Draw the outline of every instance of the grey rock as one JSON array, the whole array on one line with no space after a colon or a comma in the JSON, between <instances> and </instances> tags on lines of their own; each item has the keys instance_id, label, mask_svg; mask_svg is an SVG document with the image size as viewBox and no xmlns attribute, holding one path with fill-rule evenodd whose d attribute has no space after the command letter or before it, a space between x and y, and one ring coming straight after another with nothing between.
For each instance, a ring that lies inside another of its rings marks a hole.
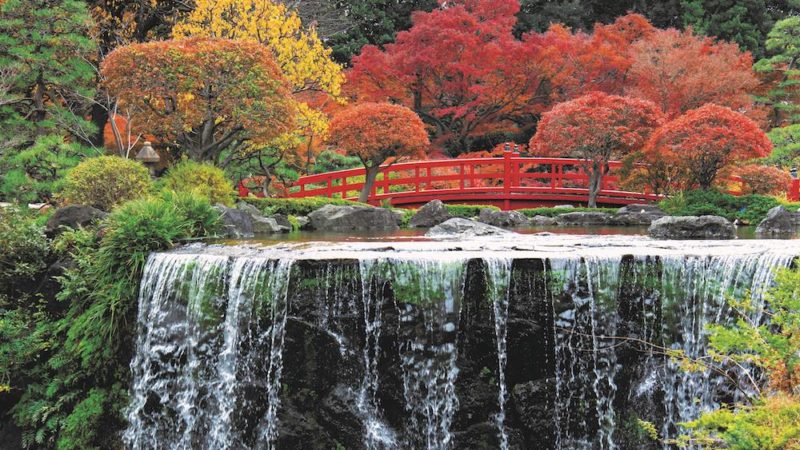
<instances>
[{"instance_id":1,"label":"grey rock","mask_svg":"<svg viewBox=\"0 0 800 450\"><path fill-rule=\"evenodd\" d=\"M759 224L756 229L756 234L760 236L781 235L787 235L795 233L798 229L798 225L800 225L800 215L787 210L782 206L776 206L768 211L767 216Z\"/></svg>"},{"instance_id":2,"label":"grey rock","mask_svg":"<svg viewBox=\"0 0 800 450\"><path fill-rule=\"evenodd\" d=\"M287 233L291 231L291 225L287 226L281 225L274 217L255 216L251 216L252 224L252 232L255 234L264 234Z\"/></svg>"},{"instance_id":3,"label":"grey rock","mask_svg":"<svg viewBox=\"0 0 800 450\"><path fill-rule=\"evenodd\" d=\"M232 238L248 238L254 236L254 225L253 217L249 212L234 208L230 208L220 204L213 206L221 215L221 220L224 230L223 235Z\"/></svg>"},{"instance_id":4,"label":"grey rock","mask_svg":"<svg viewBox=\"0 0 800 450\"><path fill-rule=\"evenodd\" d=\"M733 239L735 236L735 229L732 223L723 217L706 215L704 216L688 216L678 217L668 216L657 219L652 223L648 229L648 233L651 237L659 239Z\"/></svg>"},{"instance_id":5,"label":"grey rock","mask_svg":"<svg viewBox=\"0 0 800 450\"><path fill-rule=\"evenodd\" d=\"M558 215L555 219L557 224L562 226L569 225L605 225L609 223L611 218L610 214L602 212L571 212Z\"/></svg>"},{"instance_id":6,"label":"grey rock","mask_svg":"<svg viewBox=\"0 0 800 450\"><path fill-rule=\"evenodd\" d=\"M421 227L426 228L432 227L452 218L452 216L441 200L434 200L429 202L419 209L409 222L409 226L413 228Z\"/></svg>"},{"instance_id":7,"label":"grey rock","mask_svg":"<svg viewBox=\"0 0 800 450\"><path fill-rule=\"evenodd\" d=\"M309 214L310 226L313 230L337 232L360 231L394 231L399 229L395 215L391 210L367 206L346 206L326 205Z\"/></svg>"},{"instance_id":8,"label":"grey rock","mask_svg":"<svg viewBox=\"0 0 800 450\"><path fill-rule=\"evenodd\" d=\"M529 219L529 226L553 226L557 225L556 219L546 216L541 215L537 215Z\"/></svg>"},{"instance_id":9,"label":"grey rock","mask_svg":"<svg viewBox=\"0 0 800 450\"><path fill-rule=\"evenodd\" d=\"M467 219L459 218L452 218L430 229L425 235L426 237L443 238L465 238L481 236L503 236L516 234L504 229L483 223Z\"/></svg>"},{"instance_id":10,"label":"grey rock","mask_svg":"<svg viewBox=\"0 0 800 450\"><path fill-rule=\"evenodd\" d=\"M297 223L300 230L309 230L310 228L310 219L306 216L296 216L295 219Z\"/></svg>"},{"instance_id":11,"label":"grey rock","mask_svg":"<svg viewBox=\"0 0 800 450\"><path fill-rule=\"evenodd\" d=\"M52 237L58 234L65 228L70 228L75 229L87 226L106 217L108 214L94 207L81 205L71 205L57 209L47 222L45 228L45 232L47 236Z\"/></svg>"},{"instance_id":12,"label":"grey rock","mask_svg":"<svg viewBox=\"0 0 800 450\"><path fill-rule=\"evenodd\" d=\"M263 214L258 208L251 204L244 201L239 201L236 205L236 209L247 212L253 216L263 216Z\"/></svg>"},{"instance_id":13,"label":"grey rock","mask_svg":"<svg viewBox=\"0 0 800 450\"><path fill-rule=\"evenodd\" d=\"M568 204L564 204L562 205L558 205L554 206L554 208L563 209L574 209L574 205Z\"/></svg>"},{"instance_id":14,"label":"grey rock","mask_svg":"<svg viewBox=\"0 0 800 450\"><path fill-rule=\"evenodd\" d=\"M611 217L610 222L612 225L627 226L643 226L650 225L653 221L667 215L658 206L645 204L632 204L619 209L615 215Z\"/></svg>"},{"instance_id":15,"label":"grey rock","mask_svg":"<svg viewBox=\"0 0 800 450\"><path fill-rule=\"evenodd\" d=\"M401 225L405 216L405 214L403 210L394 209L390 210L393 214L394 214L397 225Z\"/></svg>"},{"instance_id":16,"label":"grey rock","mask_svg":"<svg viewBox=\"0 0 800 450\"><path fill-rule=\"evenodd\" d=\"M519 227L528 225L529 221L527 217L518 211L499 211L487 208L484 208L480 210L478 221L495 226L508 228Z\"/></svg>"},{"instance_id":17,"label":"grey rock","mask_svg":"<svg viewBox=\"0 0 800 450\"><path fill-rule=\"evenodd\" d=\"M278 225L284 229L283 233L284 232L288 232L292 231L292 225L287 216L282 214L275 214L270 217L276 221Z\"/></svg>"}]
</instances>

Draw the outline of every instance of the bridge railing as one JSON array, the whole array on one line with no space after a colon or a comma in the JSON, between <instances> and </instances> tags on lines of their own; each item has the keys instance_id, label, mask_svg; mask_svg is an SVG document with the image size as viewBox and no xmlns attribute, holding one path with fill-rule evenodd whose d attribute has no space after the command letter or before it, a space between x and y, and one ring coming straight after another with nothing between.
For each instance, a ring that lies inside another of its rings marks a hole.
<instances>
[{"instance_id":1,"label":"bridge railing","mask_svg":"<svg viewBox=\"0 0 800 450\"><path fill-rule=\"evenodd\" d=\"M589 176L584 169L582 159L523 157L515 152L505 152L502 157L412 161L396 163L382 167L369 196L369 203L378 204L389 198L394 205L419 204L433 198L456 200L491 200L508 210L512 201L527 199L538 199L569 202L587 202ZM365 171L362 167L300 177L288 190L288 198L316 197L332 197L356 200L364 184ZM611 161L603 178L598 198L601 203L620 204L658 201L661 196L648 192L632 192L621 189L619 185L619 173L624 163ZM240 195L248 195L247 189L240 185Z\"/></svg>"}]
</instances>

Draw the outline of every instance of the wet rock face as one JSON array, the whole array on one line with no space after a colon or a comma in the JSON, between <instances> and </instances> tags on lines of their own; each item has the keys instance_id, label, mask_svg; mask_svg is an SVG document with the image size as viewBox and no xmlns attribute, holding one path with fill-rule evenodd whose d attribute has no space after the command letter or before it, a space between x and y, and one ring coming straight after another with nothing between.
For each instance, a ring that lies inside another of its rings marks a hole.
<instances>
[{"instance_id":1,"label":"wet rock face","mask_svg":"<svg viewBox=\"0 0 800 450\"><path fill-rule=\"evenodd\" d=\"M438 225L447 220L452 218L452 216L441 200L434 200L421 207L409 221L409 226L413 228L429 228Z\"/></svg>"},{"instance_id":2,"label":"wet rock face","mask_svg":"<svg viewBox=\"0 0 800 450\"><path fill-rule=\"evenodd\" d=\"M253 217L249 212L239 209L233 208L229 208L223 205L218 204L213 207L220 213L220 217L223 227L224 233L227 237L236 238L245 238L254 236L254 230Z\"/></svg>"},{"instance_id":3,"label":"wet rock face","mask_svg":"<svg viewBox=\"0 0 800 450\"><path fill-rule=\"evenodd\" d=\"M317 231L341 232L358 231L394 231L399 229L398 218L391 210L366 206L346 206L326 205L314 211L308 215L310 228Z\"/></svg>"},{"instance_id":4,"label":"wet rock face","mask_svg":"<svg viewBox=\"0 0 800 450\"><path fill-rule=\"evenodd\" d=\"M696 216L674 217L671 216L658 219L651 224L648 230L648 234L652 237L658 239L733 239L735 236L735 229L732 223L723 217L715 216Z\"/></svg>"},{"instance_id":5,"label":"wet rock face","mask_svg":"<svg viewBox=\"0 0 800 450\"><path fill-rule=\"evenodd\" d=\"M459 218L452 218L430 229L425 235L427 237L448 239L451 238L467 238L479 236L498 236L513 235L513 233L498 227L467 219Z\"/></svg>"},{"instance_id":6,"label":"wet rock face","mask_svg":"<svg viewBox=\"0 0 800 450\"><path fill-rule=\"evenodd\" d=\"M478 219L480 222L499 227L508 228L520 227L528 225L529 221L527 217L518 211L498 211L486 208L480 210L479 218Z\"/></svg>"},{"instance_id":7,"label":"wet rock face","mask_svg":"<svg viewBox=\"0 0 800 450\"><path fill-rule=\"evenodd\" d=\"M789 235L795 233L800 225L800 215L787 210L782 206L778 206L769 210L766 218L761 221L756 230L757 235L762 236Z\"/></svg>"},{"instance_id":8,"label":"wet rock face","mask_svg":"<svg viewBox=\"0 0 800 450\"><path fill-rule=\"evenodd\" d=\"M88 226L106 217L107 213L91 206L75 205L70 205L65 207L57 209L53 215L46 223L45 233L50 237L57 235L65 228L70 228L75 229Z\"/></svg>"}]
</instances>

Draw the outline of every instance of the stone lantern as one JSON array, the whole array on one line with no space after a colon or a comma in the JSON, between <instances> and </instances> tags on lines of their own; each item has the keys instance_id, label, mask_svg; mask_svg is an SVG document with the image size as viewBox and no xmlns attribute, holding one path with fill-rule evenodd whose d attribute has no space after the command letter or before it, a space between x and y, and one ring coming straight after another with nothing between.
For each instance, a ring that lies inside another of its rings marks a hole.
<instances>
[{"instance_id":1,"label":"stone lantern","mask_svg":"<svg viewBox=\"0 0 800 450\"><path fill-rule=\"evenodd\" d=\"M155 171L157 166L161 159L159 155L153 148L150 141L145 141L140 151L136 154L135 159L145 165L149 169L152 176L155 176Z\"/></svg>"}]
</instances>

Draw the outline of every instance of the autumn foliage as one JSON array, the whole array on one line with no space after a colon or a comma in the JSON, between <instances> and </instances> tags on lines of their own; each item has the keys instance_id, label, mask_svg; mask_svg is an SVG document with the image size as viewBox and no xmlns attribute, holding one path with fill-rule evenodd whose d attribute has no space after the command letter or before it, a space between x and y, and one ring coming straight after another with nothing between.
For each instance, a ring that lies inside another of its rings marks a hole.
<instances>
[{"instance_id":1,"label":"autumn foliage","mask_svg":"<svg viewBox=\"0 0 800 450\"><path fill-rule=\"evenodd\" d=\"M679 184L682 188L699 187L705 189L711 187L721 169L752 159L767 156L772 149L772 145L766 135L755 122L743 115L728 108L712 104L708 104L697 109L692 110L663 126L655 132L643 150L645 162L653 163L655 167L667 165L675 171L673 182Z\"/></svg>"},{"instance_id":2,"label":"autumn foliage","mask_svg":"<svg viewBox=\"0 0 800 450\"><path fill-rule=\"evenodd\" d=\"M748 164L735 169L735 173L741 180L741 193L746 194L779 195L785 192L791 181L791 176L787 171L773 166L766 166L758 164Z\"/></svg>"},{"instance_id":3,"label":"autumn foliage","mask_svg":"<svg viewBox=\"0 0 800 450\"><path fill-rule=\"evenodd\" d=\"M160 137L162 143L171 143L194 160L218 162L223 150L257 144L265 144L294 127L295 111L289 89L269 51L255 41L235 41L223 39L193 38L189 39L143 43L119 48L106 57L101 67L107 89L125 106L134 110L139 126Z\"/></svg>"},{"instance_id":4,"label":"autumn foliage","mask_svg":"<svg viewBox=\"0 0 800 450\"><path fill-rule=\"evenodd\" d=\"M360 195L360 201L366 201L382 164L388 161L390 163L405 158L419 158L424 156L424 152L429 144L428 137L424 124L416 114L406 107L384 103L361 103L348 108L336 115L331 122L330 142L360 159L366 170L366 179Z\"/></svg>"},{"instance_id":5,"label":"autumn foliage","mask_svg":"<svg viewBox=\"0 0 800 450\"><path fill-rule=\"evenodd\" d=\"M589 206L596 207L596 199L607 164L611 159L619 159L642 146L651 134L662 123L662 114L654 104L648 101L605 94L600 92L592 92L582 97L556 105L552 110L544 114L536 134L530 142L530 152L538 156L555 156L579 158L584 161L584 170L589 174Z\"/></svg>"}]
</instances>

